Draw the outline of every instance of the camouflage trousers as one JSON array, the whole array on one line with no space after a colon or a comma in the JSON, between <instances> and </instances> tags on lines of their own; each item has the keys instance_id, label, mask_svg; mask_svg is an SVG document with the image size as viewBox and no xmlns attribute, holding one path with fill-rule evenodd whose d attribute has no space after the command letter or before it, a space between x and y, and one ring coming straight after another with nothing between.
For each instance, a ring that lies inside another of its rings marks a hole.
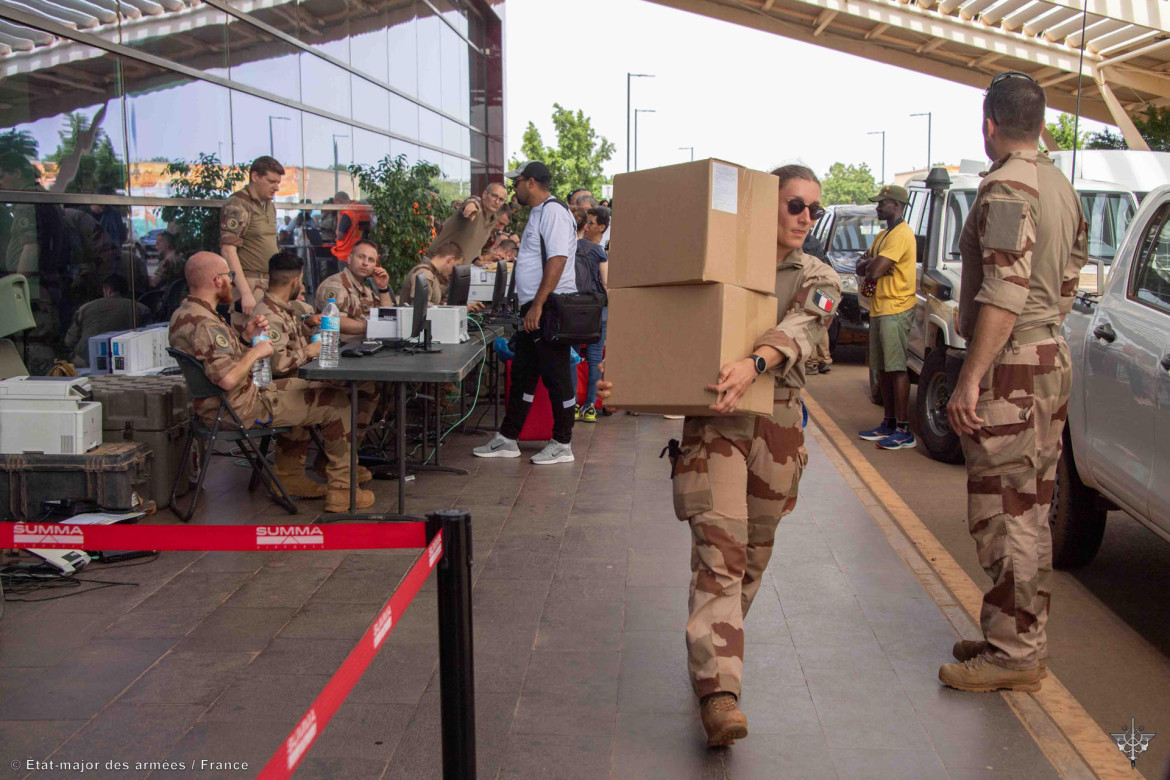
<instances>
[{"instance_id":1,"label":"camouflage trousers","mask_svg":"<svg viewBox=\"0 0 1170 780\"><path fill-rule=\"evenodd\" d=\"M1020 343L1013 338L997 357L981 381L976 413L983 423L979 432L961 438L968 475L968 519L970 532L975 541L980 563L993 583L984 597L981 612L982 629L989 644L987 659L1009 669L1031 669L1047 656L1045 627L1048 618L1052 571L1052 543L1048 516L1054 490L1071 385L1071 364L1066 342L1046 329L1025 332L1021 339L1043 337L1033 343Z\"/></svg>"},{"instance_id":2,"label":"camouflage trousers","mask_svg":"<svg viewBox=\"0 0 1170 780\"><path fill-rule=\"evenodd\" d=\"M348 395L345 390L324 382L310 382L297 378L274 380L272 385L261 392L260 401L271 413L270 426L294 426L290 433L277 437L276 461L278 474L303 473L310 437L308 426L317 425L321 433L328 461L326 473L330 489L349 488L351 432L351 415Z\"/></svg>"},{"instance_id":3,"label":"camouflage trousers","mask_svg":"<svg viewBox=\"0 0 1170 780\"><path fill-rule=\"evenodd\" d=\"M740 694L745 640L743 624L772 553L775 531L781 519L795 508L800 477L807 460L802 427L802 407L798 397L776 404L773 417L689 417L685 420L681 452L673 477L676 516L689 521L692 530L691 579L686 640L689 672L695 694L700 697L717 692Z\"/></svg>"},{"instance_id":4,"label":"camouflage trousers","mask_svg":"<svg viewBox=\"0 0 1170 780\"><path fill-rule=\"evenodd\" d=\"M823 365L831 365L833 361L831 357L830 344L828 329L825 329L820 339L815 346L813 353L805 360L806 370L814 367L818 368Z\"/></svg>"}]
</instances>

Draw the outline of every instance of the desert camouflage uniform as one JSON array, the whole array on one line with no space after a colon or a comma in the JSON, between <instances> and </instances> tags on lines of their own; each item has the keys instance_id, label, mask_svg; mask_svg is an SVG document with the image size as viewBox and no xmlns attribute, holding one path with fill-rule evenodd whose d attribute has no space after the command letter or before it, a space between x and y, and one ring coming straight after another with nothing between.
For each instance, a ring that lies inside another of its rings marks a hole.
<instances>
[{"instance_id":1,"label":"desert camouflage uniform","mask_svg":"<svg viewBox=\"0 0 1170 780\"><path fill-rule=\"evenodd\" d=\"M248 376L225 394L246 428L259 427L294 426L292 433L277 437L276 470L279 476L302 474L309 441L307 426L318 425L325 444L328 465L326 472L330 489L348 488L349 484L350 426L350 408L345 391L325 383L312 383L296 378L278 379L267 388L257 388ZM200 360L209 379L218 383L242 358L246 349L236 331L206 302L189 296L171 317L169 338L171 346ZM214 398L193 399L194 410L207 422L214 422L220 401Z\"/></svg>"},{"instance_id":2,"label":"desert camouflage uniform","mask_svg":"<svg viewBox=\"0 0 1170 780\"><path fill-rule=\"evenodd\" d=\"M311 342L311 330L304 325L299 315L303 313L311 313L311 307L300 301L281 302L270 295L265 295L252 314L267 316L269 324L269 337L274 349L271 365L273 377L295 377L300 366L310 362L307 351ZM377 384L373 382L360 382L358 386L358 420L359 430L365 428L373 417L378 398ZM348 392L348 383L327 383L337 385Z\"/></svg>"},{"instance_id":3,"label":"desert camouflage uniform","mask_svg":"<svg viewBox=\"0 0 1170 780\"><path fill-rule=\"evenodd\" d=\"M318 312L323 310L329 298L333 297L342 316L357 320L367 320L370 308L380 307L379 297L367 280L358 280L346 263L340 272L329 277L323 281L316 291L315 302Z\"/></svg>"},{"instance_id":4,"label":"desert camouflage uniform","mask_svg":"<svg viewBox=\"0 0 1170 780\"><path fill-rule=\"evenodd\" d=\"M1071 382L1071 362L1060 326L1073 304L1081 267L1087 260L1086 230L1077 193L1044 152L1014 152L997 162L984 180L963 229L960 244L963 265L959 322L960 334L971 341L983 303L1019 315L1010 338L981 381L976 414L984 423L973 436L961 436L968 474L968 520L982 566L993 581L984 597L980 622L989 645L986 655L991 662L1010 669L1033 669L1047 654L1045 630L1050 600L1052 552L1048 515L1054 489Z\"/></svg>"},{"instance_id":5,"label":"desert camouflage uniform","mask_svg":"<svg viewBox=\"0 0 1170 780\"><path fill-rule=\"evenodd\" d=\"M819 372L820 368L825 365L832 365L829 334L827 328L817 343L813 351L806 359L806 373L814 373Z\"/></svg>"},{"instance_id":6,"label":"desert camouflage uniform","mask_svg":"<svg viewBox=\"0 0 1170 780\"><path fill-rule=\"evenodd\" d=\"M690 522L692 533L690 612L686 633L689 671L695 693L700 697L719 692L740 694L743 666L744 638L743 621L758 590L771 554L776 526L795 507L801 474L806 464L800 394L805 382L805 361L828 326L840 300L839 277L831 267L797 249L777 266L778 325L759 336L754 348L769 346L781 352L784 360L770 372L776 385L774 416L687 417L684 424L683 442L674 467L673 484L676 515Z\"/></svg>"},{"instance_id":7,"label":"desert camouflage uniform","mask_svg":"<svg viewBox=\"0 0 1170 780\"><path fill-rule=\"evenodd\" d=\"M411 305L413 301L415 278L421 274L426 280L428 284L428 305L440 305L446 300L447 292L447 282L439 273L432 263L426 261L416 266L405 276L400 297L401 305Z\"/></svg>"},{"instance_id":8,"label":"desert camouflage uniform","mask_svg":"<svg viewBox=\"0 0 1170 780\"><path fill-rule=\"evenodd\" d=\"M254 199L246 187L230 196L221 211L220 220L221 245L235 246L241 267L256 302L260 301L268 288L268 265L270 259L278 250L275 204L271 200L263 202ZM232 323L241 328L251 318L234 313ZM235 300L239 300L239 289L233 286Z\"/></svg>"}]
</instances>

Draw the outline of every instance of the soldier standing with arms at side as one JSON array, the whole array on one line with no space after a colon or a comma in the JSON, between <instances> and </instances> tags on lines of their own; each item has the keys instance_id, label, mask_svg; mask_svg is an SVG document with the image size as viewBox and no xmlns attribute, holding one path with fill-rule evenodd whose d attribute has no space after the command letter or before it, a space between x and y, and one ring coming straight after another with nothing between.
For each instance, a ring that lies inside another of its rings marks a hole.
<instances>
[{"instance_id":1,"label":"soldier standing with arms at side","mask_svg":"<svg viewBox=\"0 0 1170 780\"><path fill-rule=\"evenodd\" d=\"M221 240L220 252L235 275L235 300L240 302L243 316L233 316L233 324L243 325L268 286L268 261L278 250L277 241L276 212L273 200L285 171L282 165L272 157L263 156L256 159L250 167L248 185L230 197L221 212L220 222Z\"/></svg>"},{"instance_id":2,"label":"soldier standing with arms at side","mask_svg":"<svg viewBox=\"0 0 1170 780\"><path fill-rule=\"evenodd\" d=\"M1045 117L1045 92L1030 76L1009 71L993 78L983 103L983 133L987 155L995 161L981 186L961 233L962 280L958 330L968 341L967 356L948 407L949 424L960 433L968 475L968 522L981 564L993 583L984 597L980 620L986 641L960 641L952 651L958 662L942 665L938 678L948 686L964 691L1039 690L1047 654L1045 627L1049 610L1052 552L1048 518L1071 384L1071 362L1060 328L1073 303L1081 266L1087 261L1086 228L1077 192L1038 145Z\"/></svg>"},{"instance_id":3,"label":"soldier standing with arms at side","mask_svg":"<svg viewBox=\"0 0 1170 780\"><path fill-rule=\"evenodd\" d=\"M776 384L773 416L685 417L682 446L672 458L675 514L690 523L692 534L692 574L686 639L689 671L710 746L726 746L747 735L747 720L736 704L741 688L745 641L743 621L760 586L763 573L771 556L776 526L795 508L800 479L808 458L804 444L801 390L805 384L805 362L829 324L840 300L839 279L833 268L800 250L806 234L824 212L819 203L821 187L812 170L792 164L772 171L779 179L776 282L778 324L757 337L752 355L722 367L716 384L708 387L721 397L712 409L725 415L734 412L741 397L761 372L770 372ZM599 398L611 396L612 382L598 381Z\"/></svg>"}]
</instances>

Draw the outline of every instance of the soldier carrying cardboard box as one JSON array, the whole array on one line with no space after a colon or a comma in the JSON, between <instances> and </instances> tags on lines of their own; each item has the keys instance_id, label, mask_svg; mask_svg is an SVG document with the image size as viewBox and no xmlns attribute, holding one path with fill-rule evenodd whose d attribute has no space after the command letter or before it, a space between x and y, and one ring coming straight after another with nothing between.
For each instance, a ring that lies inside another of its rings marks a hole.
<instances>
[{"instance_id":1,"label":"soldier carrying cardboard box","mask_svg":"<svg viewBox=\"0 0 1170 780\"><path fill-rule=\"evenodd\" d=\"M752 355L723 365L711 390L719 394L711 409L720 416L686 416L681 446L673 442L672 471L676 516L690 523L693 539L690 615L686 631L689 671L710 746L728 745L747 735L747 720L736 704L741 688L745 642L743 624L772 553L774 534L780 520L795 508L799 482L808 457L804 445L801 391L805 383L805 362L831 321L841 297L838 276L832 268L800 250L805 236L823 212L819 202L821 188L812 170L792 164L772 171L779 180L775 281L779 323L756 336ZM738 403L760 373L768 371L775 379L773 416L734 416ZM598 381L599 397L609 398L614 383Z\"/></svg>"}]
</instances>

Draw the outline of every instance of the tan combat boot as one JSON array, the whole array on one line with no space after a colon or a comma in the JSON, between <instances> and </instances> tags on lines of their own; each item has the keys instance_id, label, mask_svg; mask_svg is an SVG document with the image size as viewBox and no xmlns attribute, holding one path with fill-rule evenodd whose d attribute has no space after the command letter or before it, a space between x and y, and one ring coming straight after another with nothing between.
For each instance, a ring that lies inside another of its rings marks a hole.
<instances>
[{"instance_id":1,"label":"tan combat boot","mask_svg":"<svg viewBox=\"0 0 1170 780\"><path fill-rule=\"evenodd\" d=\"M735 740L745 738L748 733L746 716L738 709L736 696L729 693L715 693L701 699L701 720L708 736L708 747L727 746L733 744Z\"/></svg>"},{"instance_id":2,"label":"tan combat boot","mask_svg":"<svg viewBox=\"0 0 1170 780\"><path fill-rule=\"evenodd\" d=\"M953 656L956 660L963 662L982 654L988 648L988 643L984 640L960 640L953 645L952 652ZM1039 661L1039 668L1041 680L1047 676L1046 659L1042 658Z\"/></svg>"},{"instance_id":3,"label":"tan combat boot","mask_svg":"<svg viewBox=\"0 0 1170 780\"><path fill-rule=\"evenodd\" d=\"M951 663L942 665L939 670L939 680L948 686L959 690L971 692L987 692L1003 689L1031 692L1038 691L1041 686L1041 677L1039 667L1026 670L1014 670L999 666L986 659L982 654L963 662Z\"/></svg>"},{"instance_id":4,"label":"tan combat boot","mask_svg":"<svg viewBox=\"0 0 1170 780\"><path fill-rule=\"evenodd\" d=\"M343 488L336 488L330 487L326 495L324 510L330 513L343 513L349 511L350 492L348 486ZM359 488L356 492L355 510L367 509L374 504L374 495L372 491Z\"/></svg>"},{"instance_id":5,"label":"tan combat boot","mask_svg":"<svg viewBox=\"0 0 1170 780\"><path fill-rule=\"evenodd\" d=\"M309 478L305 472L303 461L300 457L285 455L278 449L275 455L273 471L289 495L302 499L320 498L326 494L327 488L325 484L319 483Z\"/></svg>"},{"instance_id":6,"label":"tan combat boot","mask_svg":"<svg viewBox=\"0 0 1170 780\"><path fill-rule=\"evenodd\" d=\"M319 453L313 464L313 472L325 479L328 460L324 453ZM358 483L360 485L371 481L374 477L371 471L367 468L359 464L357 467Z\"/></svg>"}]
</instances>

